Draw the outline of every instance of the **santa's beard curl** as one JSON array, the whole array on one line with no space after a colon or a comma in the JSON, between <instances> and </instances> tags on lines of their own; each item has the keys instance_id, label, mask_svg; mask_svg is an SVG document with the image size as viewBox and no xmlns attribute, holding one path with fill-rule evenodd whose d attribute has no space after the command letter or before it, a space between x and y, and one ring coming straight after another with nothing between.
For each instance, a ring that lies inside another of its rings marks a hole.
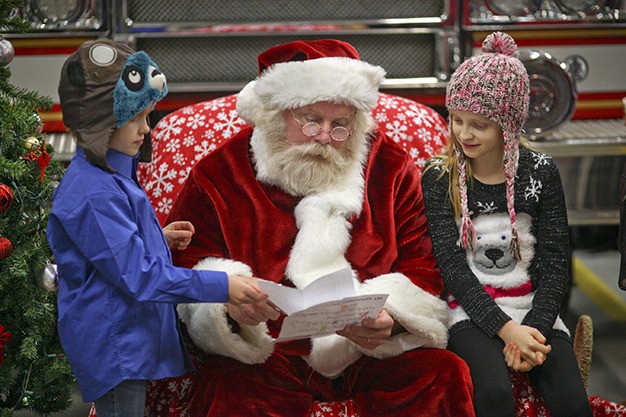
<instances>
[{"instance_id":1,"label":"santa's beard curl","mask_svg":"<svg viewBox=\"0 0 626 417\"><path fill-rule=\"evenodd\" d=\"M321 144L314 141L304 144L293 144L288 141L286 135L287 127L281 110L277 112L264 123L255 125L251 140L251 147L259 181L279 187L289 194L296 196L304 196L316 192L324 191L342 183L352 170L356 163L361 166L365 163L369 148L369 136L373 132L375 124L369 113L357 109L355 120L355 126L350 136L340 148L336 148L329 144Z\"/></svg>"}]
</instances>

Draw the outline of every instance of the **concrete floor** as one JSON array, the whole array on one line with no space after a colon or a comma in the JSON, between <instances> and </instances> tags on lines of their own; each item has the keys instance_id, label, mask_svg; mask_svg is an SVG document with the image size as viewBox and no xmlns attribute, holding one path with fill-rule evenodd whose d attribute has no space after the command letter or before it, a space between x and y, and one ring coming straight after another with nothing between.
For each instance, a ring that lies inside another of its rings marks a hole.
<instances>
[{"instance_id":1,"label":"concrete floor","mask_svg":"<svg viewBox=\"0 0 626 417\"><path fill-rule=\"evenodd\" d=\"M615 250L596 251L592 250L580 250L575 252L575 256L593 271L600 280L587 289L583 283L573 286L570 301L570 307L566 320L570 329L574 329L575 321L579 315L586 314L592 317L594 324L594 337L592 361L589 377L588 395L596 395L613 402L621 402L626 400L626 292L619 289L617 282L620 260L619 253Z\"/></svg>"}]
</instances>

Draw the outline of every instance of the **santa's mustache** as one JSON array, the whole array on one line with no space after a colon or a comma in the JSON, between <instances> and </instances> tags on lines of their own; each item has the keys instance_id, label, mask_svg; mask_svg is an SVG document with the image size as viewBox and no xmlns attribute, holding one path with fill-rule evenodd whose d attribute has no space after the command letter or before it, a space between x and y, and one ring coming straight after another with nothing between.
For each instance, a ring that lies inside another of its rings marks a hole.
<instances>
[{"instance_id":1,"label":"santa's mustache","mask_svg":"<svg viewBox=\"0 0 626 417\"><path fill-rule=\"evenodd\" d=\"M308 144L304 144L293 146L292 147L293 152L304 156L308 155L310 156L321 157L325 159L333 159L337 157L340 152L331 146L315 143L310 143Z\"/></svg>"}]
</instances>

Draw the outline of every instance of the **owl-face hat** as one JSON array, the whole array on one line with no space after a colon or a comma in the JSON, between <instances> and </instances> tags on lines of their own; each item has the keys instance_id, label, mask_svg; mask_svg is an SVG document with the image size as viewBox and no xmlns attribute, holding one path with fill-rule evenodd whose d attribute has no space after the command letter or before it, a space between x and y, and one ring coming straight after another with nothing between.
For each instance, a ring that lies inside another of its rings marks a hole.
<instances>
[{"instance_id":1,"label":"owl-face hat","mask_svg":"<svg viewBox=\"0 0 626 417\"><path fill-rule=\"evenodd\" d=\"M83 43L66 61L62 69L58 92L65 125L74 132L79 146L83 149L88 160L93 164L109 171L113 171L106 161L106 155L111 137L114 131L148 107L152 106L166 95L168 90L165 76L159 71L157 66L144 51L136 52L126 45L108 40L95 40ZM151 145L148 135L140 150L140 161L150 161Z\"/></svg>"}]
</instances>

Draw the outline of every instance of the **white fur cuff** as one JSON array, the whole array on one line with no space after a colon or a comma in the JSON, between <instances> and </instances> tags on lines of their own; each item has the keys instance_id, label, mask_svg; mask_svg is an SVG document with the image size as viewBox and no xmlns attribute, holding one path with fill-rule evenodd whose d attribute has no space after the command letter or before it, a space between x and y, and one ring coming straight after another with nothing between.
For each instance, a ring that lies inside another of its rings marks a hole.
<instances>
[{"instance_id":1,"label":"white fur cuff","mask_svg":"<svg viewBox=\"0 0 626 417\"><path fill-rule=\"evenodd\" d=\"M361 357L361 353L356 350L356 345L346 338L338 335L330 335L328 336L311 339L312 350L309 356L303 356L303 358L314 370L328 378L336 378L342 373L344 369L353 363Z\"/></svg>"},{"instance_id":2,"label":"white fur cuff","mask_svg":"<svg viewBox=\"0 0 626 417\"><path fill-rule=\"evenodd\" d=\"M230 357L247 364L262 363L272 354L274 346L274 340L269 336L267 326L264 322L256 326L249 326L241 324L239 333L233 333L227 319L227 310L225 304L209 303L199 303L195 304L180 304L177 308L181 321L186 324L188 332L195 344L206 352ZM213 258L207 258L197 264L193 269L214 270L221 270L230 275L239 275L252 276L251 269L243 263L227 259Z\"/></svg>"},{"instance_id":3,"label":"white fur cuff","mask_svg":"<svg viewBox=\"0 0 626 417\"><path fill-rule=\"evenodd\" d=\"M405 276L400 273L390 273L365 281L357 291L357 294L370 294L385 293L390 294L384 307L392 317L404 327L409 334L401 334L389 339L388 342L374 350L361 349L361 351L368 356L383 357L393 356L407 350L422 346L427 347L445 348L447 344L447 329L448 315L445 301L425 291L414 284Z\"/></svg>"}]
</instances>

